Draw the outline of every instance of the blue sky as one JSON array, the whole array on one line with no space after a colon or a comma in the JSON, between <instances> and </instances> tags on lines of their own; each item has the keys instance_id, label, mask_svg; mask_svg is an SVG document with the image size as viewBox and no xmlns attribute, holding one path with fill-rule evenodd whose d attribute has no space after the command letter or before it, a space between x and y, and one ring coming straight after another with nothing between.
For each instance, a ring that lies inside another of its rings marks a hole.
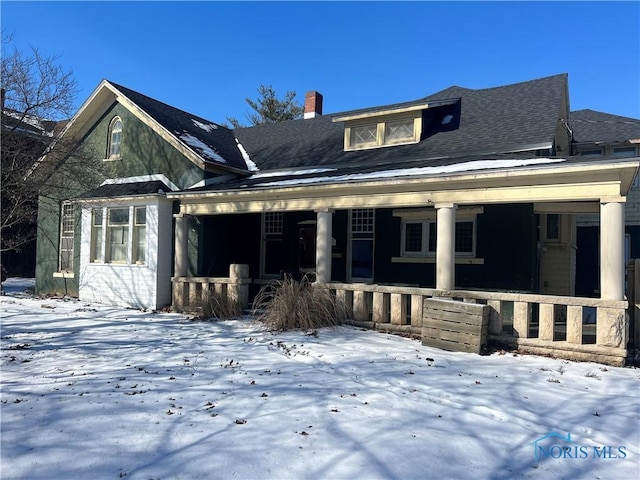
<instances>
[{"instance_id":1,"label":"blue sky","mask_svg":"<svg viewBox=\"0 0 640 480\"><path fill-rule=\"evenodd\" d=\"M328 113L417 99L453 85L474 88L494 87L560 73L569 73L571 110L589 108L640 119L640 2L218 2L20 2L3 0L0 7L2 31L14 35L13 45L24 51L31 45L48 55L61 54L60 64L72 70L80 86L77 102L79 107L104 77L184 110L222 124L230 115L244 122L249 109L244 97L256 98L259 84L272 85L280 95L293 89L302 103L305 91L316 90L324 95L324 113Z\"/></svg>"}]
</instances>

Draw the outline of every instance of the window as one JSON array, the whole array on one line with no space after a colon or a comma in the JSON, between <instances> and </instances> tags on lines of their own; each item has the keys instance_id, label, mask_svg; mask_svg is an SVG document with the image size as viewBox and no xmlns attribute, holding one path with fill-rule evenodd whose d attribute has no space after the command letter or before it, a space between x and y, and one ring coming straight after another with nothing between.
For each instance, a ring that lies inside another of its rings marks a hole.
<instances>
[{"instance_id":1,"label":"window","mask_svg":"<svg viewBox=\"0 0 640 480\"><path fill-rule=\"evenodd\" d=\"M91 238L91 243L90 262L99 262L103 261L102 249L103 241L103 208L94 208L92 211Z\"/></svg>"},{"instance_id":2,"label":"window","mask_svg":"<svg viewBox=\"0 0 640 480\"><path fill-rule=\"evenodd\" d=\"M61 213L61 225L59 251L59 271L64 272L68 272L73 270L74 231L75 229L75 216L74 205L70 203L63 203Z\"/></svg>"},{"instance_id":3,"label":"window","mask_svg":"<svg viewBox=\"0 0 640 480\"><path fill-rule=\"evenodd\" d=\"M560 214L546 214L546 240L556 241L560 240Z\"/></svg>"},{"instance_id":4,"label":"window","mask_svg":"<svg viewBox=\"0 0 640 480\"><path fill-rule=\"evenodd\" d=\"M406 119L402 120L387 122L385 128L385 138L384 143L386 144L406 142L414 139L414 119Z\"/></svg>"},{"instance_id":5,"label":"window","mask_svg":"<svg viewBox=\"0 0 640 480\"><path fill-rule=\"evenodd\" d=\"M352 280L358 280L369 281L373 280L374 227L374 209L355 209L350 211L350 276Z\"/></svg>"},{"instance_id":6,"label":"window","mask_svg":"<svg viewBox=\"0 0 640 480\"><path fill-rule=\"evenodd\" d=\"M391 261L408 263L412 262L429 263L434 262L437 246L437 213L432 207L422 209L412 209L394 210L393 215L402 218L401 227L401 257L394 257ZM476 223L477 215L483 213L483 207L465 207L457 208L456 214L455 235L455 256L468 257L460 262L482 263L482 259L475 259L476 253L477 230Z\"/></svg>"},{"instance_id":7,"label":"window","mask_svg":"<svg viewBox=\"0 0 640 480\"><path fill-rule=\"evenodd\" d=\"M144 264L146 260L146 207L136 207L134 210L134 238L133 242L134 250L132 259L135 264Z\"/></svg>"},{"instance_id":8,"label":"window","mask_svg":"<svg viewBox=\"0 0 640 480\"><path fill-rule=\"evenodd\" d=\"M107 210L108 219L107 228L107 261L113 263L128 263L129 231L129 208L111 208Z\"/></svg>"},{"instance_id":9,"label":"window","mask_svg":"<svg viewBox=\"0 0 640 480\"><path fill-rule=\"evenodd\" d=\"M351 127L350 145L351 147L360 148L368 146L375 146L377 143L377 124L367 125L355 127Z\"/></svg>"},{"instance_id":10,"label":"window","mask_svg":"<svg viewBox=\"0 0 640 480\"><path fill-rule=\"evenodd\" d=\"M262 276L269 277L275 277L280 276L283 265L283 260L285 256L283 236L283 212L265 212L262 216Z\"/></svg>"},{"instance_id":11,"label":"window","mask_svg":"<svg viewBox=\"0 0 640 480\"><path fill-rule=\"evenodd\" d=\"M616 147L618 148L613 148L612 156L615 157L622 158L626 158L635 157L636 155L636 148L634 147Z\"/></svg>"},{"instance_id":12,"label":"window","mask_svg":"<svg viewBox=\"0 0 640 480\"><path fill-rule=\"evenodd\" d=\"M372 120L373 119L360 120L345 126L345 150L353 150L411 143L416 143L420 140L421 116L413 116L407 117L405 113L403 117L395 116Z\"/></svg>"},{"instance_id":13,"label":"window","mask_svg":"<svg viewBox=\"0 0 640 480\"><path fill-rule=\"evenodd\" d=\"M122 120L118 117L114 117L110 124L109 131L108 154L107 159L119 159L121 155L121 147L122 131L123 125Z\"/></svg>"},{"instance_id":14,"label":"window","mask_svg":"<svg viewBox=\"0 0 640 480\"><path fill-rule=\"evenodd\" d=\"M588 150L584 150L579 152L580 157L581 156L588 157L593 157L602 156L602 149L592 149Z\"/></svg>"},{"instance_id":15,"label":"window","mask_svg":"<svg viewBox=\"0 0 640 480\"><path fill-rule=\"evenodd\" d=\"M435 219L423 220L403 220L402 243L403 243L402 256L434 256L436 252L437 238L437 223ZM456 221L455 232L455 251L456 255L475 255L475 220L462 219Z\"/></svg>"}]
</instances>

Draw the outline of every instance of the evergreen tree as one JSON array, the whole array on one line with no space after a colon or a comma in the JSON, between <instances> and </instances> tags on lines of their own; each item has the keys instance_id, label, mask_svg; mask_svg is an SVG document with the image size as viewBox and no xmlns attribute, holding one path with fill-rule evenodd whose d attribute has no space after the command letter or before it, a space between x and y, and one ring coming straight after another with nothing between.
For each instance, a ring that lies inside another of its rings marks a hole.
<instances>
[{"instance_id":1,"label":"evergreen tree","mask_svg":"<svg viewBox=\"0 0 640 480\"><path fill-rule=\"evenodd\" d=\"M296 95L296 91L287 91L283 99L279 99L273 87L271 86L260 85L257 90L261 97L254 100L247 97L245 100L255 113L248 114L247 117L251 125L258 125L279 122L301 118L305 108L295 100ZM227 119L234 128L239 128L247 126L240 123L236 118L228 117Z\"/></svg>"}]
</instances>

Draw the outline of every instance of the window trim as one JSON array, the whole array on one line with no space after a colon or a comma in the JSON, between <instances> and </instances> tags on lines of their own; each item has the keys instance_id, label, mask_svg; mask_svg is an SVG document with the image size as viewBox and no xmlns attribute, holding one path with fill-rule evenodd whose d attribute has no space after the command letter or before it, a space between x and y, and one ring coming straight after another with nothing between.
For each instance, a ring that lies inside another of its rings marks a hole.
<instances>
[{"instance_id":1,"label":"window trim","mask_svg":"<svg viewBox=\"0 0 640 480\"><path fill-rule=\"evenodd\" d=\"M400 257L393 257L392 261L398 263L409 263L414 260L417 263L431 263L431 258L435 262L436 250L429 250L430 236L430 226L435 225L437 230L437 212L432 208L427 209L406 209L393 211L393 217L401 217L400 253ZM472 223L472 250L469 252L461 252L455 251L454 255L456 259L460 259L459 263L483 263L483 259L477 258L477 215L482 214L485 208L481 207L459 207L456 211L455 219L456 223ZM406 224L422 224L422 232L421 247L420 251L406 251Z\"/></svg>"},{"instance_id":2,"label":"window trim","mask_svg":"<svg viewBox=\"0 0 640 480\"><path fill-rule=\"evenodd\" d=\"M373 208L356 208L349 210L348 219L348 240L347 263L347 277L349 282L372 282L375 275L375 218L376 210ZM357 277L353 276L353 246L354 242L361 242L363 241L371 242L372 253L371 264L371 277ZM363 212L367 210L367 219L363 217L354 217L354 212ZM369 213L370 211L370 222L369 219ZM356 222L354 229L354 221Z\"/></svg>"},{"instance_id":3,"label":"window trim","mask_svg":"<svg viewBox=\"0 0 640 480\"><path fill-rule=\"evenodd\" d=\"M421 137L422 123L421 111L386 116L360 119L349 122L345 125L344 144L344 151L353 151L409 144L419 143ZM413 136L399 139L391 140L387 138L387 126L389 124L413 120ZM375 141L358 144L353 143L354 129L375 126L376 136Z\"/></svg>"},{"instance_id":4,"label":"window trim","mask_svg":"<svg viewBox=\"0 0 640 480\"><path fill-rule=\"evenodd\" d=\"M284 212L273 211L275 212L263 212L261 215L261 237L260 268L260 278L269 279L280 278L280 273L266 273L267 259L267 242L284 242Z\"/></svg>"},{"instance_id":5,"label":"window trim","mask_svg":"<svg viewBox=\"0 0 640 480\"><path fill-rule=\"evenodd\" d=\"M74 266L75 235L76 223L76 219L75 204L69 201L65 201L61 203L60 214L59 235L58 258L58 267L55 276L62 276L65 278L73 278ZM65 252L70 252L68 268L63 268L63 238L71 238L71 249L64 249ZM66 222L70 222L71 226L70 235L68 230L64 226L69 224ZM68 208L71 213L65 213Z\"/></svg>"},{"instance_id":6,"label":"window trim","mask_svg":"<svg viewBox=\"0 0 640 480\"><path fill-rule=\"evenodd\" d=\"M123 122L120 116L114 116L109 123L105 161L113 161L122 159L121 150L122 142L123 126ZM112 151L114 143L114 133L119 133L117 144L117 151L114 155ZM119 121L120 128L117 132L115 128Z\"/></svg>"}]
</instances>

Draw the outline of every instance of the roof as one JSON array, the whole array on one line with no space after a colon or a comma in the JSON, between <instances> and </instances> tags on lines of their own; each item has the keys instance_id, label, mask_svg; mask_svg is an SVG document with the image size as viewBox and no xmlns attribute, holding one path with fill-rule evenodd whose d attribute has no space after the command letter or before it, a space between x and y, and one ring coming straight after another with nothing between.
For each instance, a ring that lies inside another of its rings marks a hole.
<instances>
[{"instance_id":1,"label":"roof","mask_svg":"<svg viewBox=\"0 0 640 480\"><path fill-rule=\"evenodd\" d=\"M170 192L171 190L166 184L158 179L153 181L148 181L125 183L116 183L104 184L97 188L83 194L81 198L86 199L111 198L118 197L130 196L151 195Z\"/></svg>"},{"instance_id":2,"label":"roof","mask_svg":"<svg viewBox=\"0 0 640 480\"><path fill-rule=\"evenodd\" d=\"M261 170L318 166L372 163L386 163L398 161L501 153L551 148L567 89L567 74L553 76L505 86L485 89L468 89L455 86L416 101L316 117L238 129L234 132L251 158ZM333 118L361 112L407 107L430 102L437 105L424 111L423 141L414 144L357 151L344 151L344 123L334 123ZM440 127L440 120L447 114L454 115L453 127Z\"/></svg>"},{"instance_id":3,"label":"roof","mask_svg":"<svg viewBox=\"0 0 640 480\"><path fill-rule=\"evenodd\" d=\"M640 119L637 119L586 109L571 112L571 127L573 130L574 141L580 143L603 143L624 142L640 139Z\"/></svg>"},{"instance_id":4,"label":"roof","mask_svg":"<svg viewBox=\"0 0 640 480\"><path fill-rule=\"evenodd\" d=\"M233 131L223 126L176 108L113 82L107 81L168 131L177 137L205 160L217 163L225 164L236 169L247 170L248 167L238 146Z\"/></svg>"},{"instance_id":5,"label":"roof","mask_svg":"<svg viewBox=\"0 0 640 480\"><path fill-rule=\"evenodd\" d=\"M243 191L331 184L397 180L413 178L445 177L481 173L492 173L530 169L538 169L552 168L563 165L579 164L584 165L602 163L603 158L593 159L579 156L561 157L535 157L530 154L501 154L497 155L464 156L453 159L437 159L426 161L416 161L391 162L383 164L368 164L331 166L311 168L297 168L256 172L246 178L237 178L233 180L178 192L173 192L171 196L186 195L199 192L218 192Z\"/></svg>"}]
</instances>

